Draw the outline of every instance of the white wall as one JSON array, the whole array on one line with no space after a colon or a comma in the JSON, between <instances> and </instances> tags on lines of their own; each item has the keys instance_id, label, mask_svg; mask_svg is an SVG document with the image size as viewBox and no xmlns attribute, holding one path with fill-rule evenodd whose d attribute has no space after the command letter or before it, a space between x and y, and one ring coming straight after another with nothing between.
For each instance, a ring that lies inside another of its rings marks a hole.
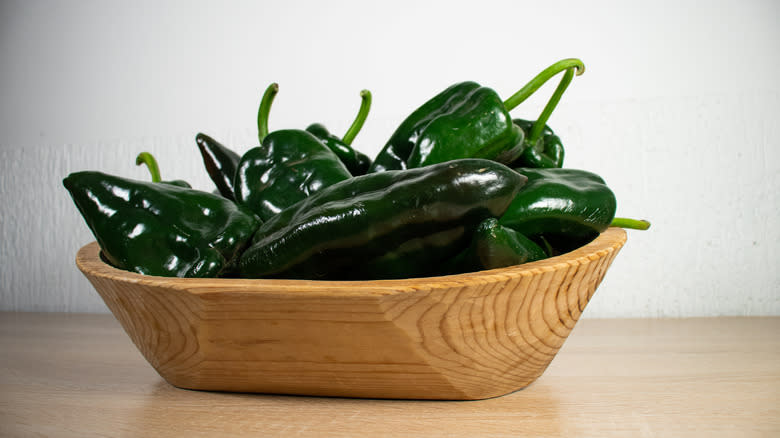
<instances>
[{"instance_id":1,"label":"white wall","mask_svg":"<svg viewBox=\"0 0 780 438\"><path fill-rule=\"evenodd\" d=\"M780 70L780 3L773 1L597 1L583 2L457 1L327 2L305 1L264 2L148 1L7 1L0 2L0 230L0 310L106 311L104 304L72 263L76 250L92 238L60 182L71 171L96 169L146 180L145 170L134 166L134 156L143 149L156 153L165 178L185 178L201 189L212 189L193 142L196 132L206 132L241 152L256 144L255 116L261 92L272 81L281 86L270 120L271 129L299 127L318 120L341 134L357 110L359 89L370 88L375 99L372 114L354 145L374 155L404 116L426 99L455 81L475 80L507 97L545 66L561 58L579 57L588 71L574 81L550 122L567 144L567 166L600 172L618 195L619 215L651 219L652 230L633 233L589 306L585 316L780 315L780 277L778 273L780 190L780 88L777 77ZM518 117L536 117L552 90L550 85L512 113Z\"/></svg>"}]
</instances>

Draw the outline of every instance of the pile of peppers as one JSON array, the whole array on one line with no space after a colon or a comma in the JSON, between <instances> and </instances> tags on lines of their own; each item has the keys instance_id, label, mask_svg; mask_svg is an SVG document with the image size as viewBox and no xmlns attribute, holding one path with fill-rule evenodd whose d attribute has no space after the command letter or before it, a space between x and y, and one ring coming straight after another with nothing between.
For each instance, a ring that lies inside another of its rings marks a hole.
<instances>
[{"instance_id":1,"label":"pile of peppers","mask_svg":"<svg viewBox=\"0 0 780 438\"><path fill-rule=\"evenodd\" d=\"M563 168L564 144L546 123L574 76L584 73L584 64L578 59L563 59L545 69L505 101L495 91L474 82L458 82L435 95L405 118L373 160L351 146L371 110L371 93L363 89L357 117L343 136L334 135L318 122L304 128L268 131L269 112L280 87L274 83L265 90L257 114L258 145L240 154L202 132L195 139L206 170L216 188L213 192L200 191L181 180L162 181L157 161L147 152L139 153L135 164L148 166L152 181L140 181L94 171L75 172L62 181L100 246L103 259L117 268L148 275L172 277L217 277L364 280L433 276L498 268L540 260L570 251L591 241L611 225L646 230L648 222L616 217L616 197L601 177L589 171ZM537 120L514 119L508 114L559 72L563 78Z\"/></svg>"}]
</instances>

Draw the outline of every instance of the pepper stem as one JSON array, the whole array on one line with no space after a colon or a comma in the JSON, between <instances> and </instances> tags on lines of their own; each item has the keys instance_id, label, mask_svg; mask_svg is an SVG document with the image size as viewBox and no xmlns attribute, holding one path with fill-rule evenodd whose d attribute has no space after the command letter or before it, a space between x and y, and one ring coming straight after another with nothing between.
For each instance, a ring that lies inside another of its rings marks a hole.
<instances>
[{"instance_id":1,"label":"pepper stem","mask_svg":"<svg viewBox=\"0 0 780 438\"><path fill-rule=\"evenodd\" d=\"M544 129L549 118L559 102L563 94L572 80L574 75L574 68L571 68L566 70L566 71L558 86L540 115L534 123L531 130L528 141L531 145L535 144Z\"/></svg>"},{"instance_id":2,"label":"pepper stem","mask_svg":"<svg viewBox=\"0 0 780 438\"><path fill-rule=\"evenodd\" d=\"M261 101L258 111L257 119L258 131L258 137L261 144L268 133L268 119L272 103L279 89L278 83L273 83L268 86L263 95Z\"/></svg>"},{"instance_id":3,"label":"pepper stem","mask_svg":"<svg viewBox=\"0 0 780 438\"><path fill-rule=\"evenodd\" d=\"M649 221L643 220L639 220L627 218L615 217L609 226L619 227L629 229L641 230L645 230L649 229L651 225Z\"/></svg>"},{"instance_id":4,"label":"pepper stem","mask_svg":"<svg viewBox=\"0 0 780 438\"><path fill-rule=\"evenodd\" d=\"M145 164L151 174L152 182L157 183L161 182L160 171L156 160L153 155L147 152L141 152L136 159L136 165L140 165Z\"/></svg>"},{"instance_id":5,"label":"pepper stem","mask_svg":"<svg viewBox=\"0 0 780 438\"><path fill-rule=\"evenodd\" d=\"M350 145L362 128L369 113L372 101L372 96L369 90L363 90L360 92L361 100L361 104L357 115L351 126L343 136L342 141L345 145Z\"/></svg>"},{"instance_id":6,"label":"pepper stem","mask_svg":"<svg viewBox=\"0 0 780 438\"><path fill-rule=\"evenodd\" d=\"M578 69L576 75L580 75L585 72L585 67L581 60L574 58L568 58L559 61L546 68L512 96L504 101L505 108L510 111L522 103L545 83L551 78L562 71L574 68Z\"/></svg>"}]
</instances>

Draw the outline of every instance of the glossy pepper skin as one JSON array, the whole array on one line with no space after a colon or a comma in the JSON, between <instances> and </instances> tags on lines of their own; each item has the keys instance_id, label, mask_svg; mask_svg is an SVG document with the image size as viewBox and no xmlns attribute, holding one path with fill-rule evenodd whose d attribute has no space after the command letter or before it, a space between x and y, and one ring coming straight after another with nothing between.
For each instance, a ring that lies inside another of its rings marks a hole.
<instances>
[{"instance_id":1,"label":"glossy pepper skin","mask_svg":"<svg viewBox=\"0 0 780 438\"><path fill-rule=\"evenodd\" d=\"M513 161L522 151L524 135L521 129L513 123L507 109L495 91L474 82L463 82L451 86L429 100L407 117L399 126L372 163L369 172L414 168L461 158L485 158L507 163Z\"/></svg>"},{"instance_id":2,"label":"glossy pepper skin","mask_svg":"<svg viewBox=\"0 0 780 438\"><path fill-rule=\"evenodd\" d=\"M516 231L542 245L546 241L559 253L568 251L589 242L610 226L616 211L616 199L614 194L601 177L588 171L565 168L536 169L532 168L517 168L516 171L528 178L526 185L517 195L500 219L499 223Z\"/></svg>"},{"instance_id":3,"label":"glossy pepper skin","mask_svg":"<svg viewBox=\"0 0 780 438\"><path fill-rule=\"evenodd\" d=\"M509 166L514 167L551 168L559 168L563 167L565 151L561 140L546 123L538 139L531 144L527 144L519 158ZM535 122L522 119L514 119L513 122L523 130L527 139L530 139L532 129Z\"/></svg>"},{"instance_id":4,"label":"glossy pepper skin","mask_svg":"<svg viewBox=\"0 0 780 438\"><path fill-rule=\"evenodd\" d=\"M488 218L481 222L475 231L469 246L445 265L444 274L471 272L507 267L544 259L549 257L548 253L536 243L514 230L500 224L498 218Z\"/></svg>"},{"instance_id":5,"label":"glossy pepper skin","mask_svg":"<svg viewBox=\"0 0 780 438\"><path fill-rule=\"evenodd\" d=\"M230 270L260 223L257 217L222 196L172 185L137 181L97 172L85 171L70 174L63 183L99 244L104 258L115 267L147 275L171 277L217 277Z\"/></svg>"},{"instance_id":6,"label":"glossy pepper skin","mask_svg":"<svg viewBox=\"0 0 780 438\"><path fill-rule=\"evenodd\" d=\"M312 134L302 130L276 130L265 136L261 146L253 148L246 152L239 162L234 182L235 198L237 203L254 212L264 221L269 219L284 209L322 189L338 182L351 178L351 174L335 153Z\"/></svg>"},{"instance_id":7,"label":"glossy pepper skin","mask_svg":"<svg viewBox=\"0 0 780 438\"><path fill-rule=\"evenodd\" d=\"M235 200L234 189L234 180L239 161L241 157L234 151L226 147L211 137L199 132L196 136L196 142L202 157L207 172L221 195L231 200Z\"/></svg>"},{"instance_id":8,"label":"glossy pepper skin","mask_svg":"<svg viewBox=\"0 0 780 438\"><path fill-rule=\"evenodd\" d=\"M342 139L335 135L330 133L324 125L317 123L308 126L305 130L316 137L337 155L353 176L363 175L367 172L371 162L369 157L346 144Z\"/></svg>"},{"instance_id":9,"label":"glossy pepper skin","mask_svg":"<svg viewBox=\"0 0 780 438\"><path fill-rule=\"evenodd\" d=\"M375 173L353 178L330 186L283 211L266 222L256 233L252 244L242 255L239 265L239 275L247 277L305 278L310 279L368 279L413 277L435 272L438 263L465 248L478 224L487 217L500 217L525 181L525 177L496 162L480 159L462 159L416 169Z\"/></svg>"}]
</instances>

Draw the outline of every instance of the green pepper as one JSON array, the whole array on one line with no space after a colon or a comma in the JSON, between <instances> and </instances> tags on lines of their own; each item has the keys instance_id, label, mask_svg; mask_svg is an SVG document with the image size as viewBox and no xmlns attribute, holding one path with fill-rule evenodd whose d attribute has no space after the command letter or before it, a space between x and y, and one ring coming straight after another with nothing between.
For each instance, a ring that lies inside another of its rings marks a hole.
<instances>
[{"instance_id":1,"label":"green pepper","mask_svg":"<svg viewBox=\"0 0 780 438\"><path fill-rule=\"evenodd\" d=\"M470 272L507 267L547 258L549 254L536 243L514 230L500 224L498 218L488 218L481 222L475 231L470 244L466 249L444 265L442 273L447 274Z\"/></svg>"},{"instance_id":2,"label":"green pepper","mask_svg":"<svg viewBox=\"0 0 780 438\"><path fill-rule=\"evenodd\" d=\"M461 159L416 169L373 173L357 177L329 186L279 213L259 228L250 247L244 252L239 263L239 275L252 278L269 277L321 279L365 279L414 277L435 272L438 264L466 247L475 228L483 219L501 216L527 178L501 164L483 159Z\"/></svg>"},{"instance_id":3,"label":"green pepper","mask_svg":"<svg viewBox=\"0 0 780 438\"><path fill-rule=\"evenodd\" d=\"M74 172L64 179L63 183L99 244L104 258L115 267L143 274L170 277L216 277L231 270L243 249L261 222L254 215L222 196L173 185L137 181L97 172Z\"/></svg>"},{"instance_id":4,"label":"green pepper","mask_svg":"<svg viewBox=\"0 0 780 438\"><path fill-rule=\"evenodd\" d=\"M539 169L535 168L519 168L515 171L529 178L526 184L517 195L500 219L499 223L516 231L540 244L543 237L558 253L570 251L590 241L610 226L616 211L616 199L614 194L601 177L588 171L564 168Z\"/></svg>"},{"instance_id":5,"label":"green pepper","mask_svg":"<svg viewBox=\"0 0 780 438\"><path fill-rule=\"evenodd\" d=\"M451 86L428 101L406 118L397 129L376 157L369 170L369 173L390 170L413 168L460 158L498 158L503 155L508 155L507 162L515 158L520 152L517 148L523 144L523 132L512 121L496 92L473 82L463 82Z\"/></svg>"},{"instance_id":6,"label":"green pepper","mask_svg":"<svg viewBox=\"0 0 780 438\"><path fill-rule=\"evenodd\" d=\"M200 151L207 172L217 188L220 194L228 199L235 200L234 189L234 180L239 161L241 157L234 151L226 147L211 137L199 132L196 136L196 143Z\"/></svg>"},{"instance_id":7,"label":"green pepper","mask_svg":"<svg viewBox=\"0 0 780 438\"><path fill-rule=\"evenodd\" d=\"M324 125L317 123L308 126L305 130L317 138L337 155L353 176L358 176L366 173L370 164L370 158L364 154L354 149L340 138L330 133Z\"/></svg>"},{"instance_id":8,"label":"green pepper","mask_svg":"<svg viewBox=\"0 0 780 438\"><path fill-rule=\"evenodd\" d=\"M402 122L376 157L369 170L371 172L419 167L453 159L474 157L491 159L505 163L511 163L519 157L526 146L525 134L519 126L513 123L509 112L530 96L547 80L561 71L574 68L581 72L584 66L578 59L567 59L558 62L546 69L520 90L503 102L495 91L474 82L463 82L451 86L425 103L411 114Z\"/></svg>"},{"instance_id":9,"label":"green pepper","mask_svg":"<svg viewBox=\"0 0 780 438\"><path fill-rule=\"evenodd\" d=\"M263 220L267 220L285 208L332 184L352 177L349 171L333 152L313 135L303 130L279 130L271 133L264 140L262 146L251 149L244 154L239 163L235 181L235 191L236 201L253 211Z\"/></svg>"},{"instance_id":10,"label":"green pepper","mask_svg":"<svg viewBox=\"0 0 780 438\"><path fill-rule=\"evenodd\" d=\"M263 220L268 220L285 208L332 184L351 178L352 175L336 154L311 133L303 130L279 130L269 133L267 127L267 118L271 103L278 89L277 84L272 84L266 91L260 107L258 123L261 146L250 149L240 158L234 181L234 190L236 202L255 212Z\"/></svg>"},{"instance_id":11,"label":"green pepper","mask_svg":"<svg viewBox=\"0 0 780 438\"><path fill-rule=\"evenodd\" d=\"M383 148L374 159L369 169L369 173L391 170L399 170L408 168L408 161L418 139L428 124L442 114L446 114L461 104L462 98L480 87L476 82L463 82L452 85L426 102L405 118L392 135Z\"/></svg>"},{"instance_id":12,"label":"green pepper","mask_svg":"<svg viewBox=\"0 0 780 438\"><path fill-rule=\"evenodd\" d=\"M366 173L371 162L369 157L351 147L352 142L364 124L371 106L371 93L367 90L362 90L360 94L361 98L361 106L355 119L342 139L332 134L326 129L324 125L318 123L312 124L305 129L314 135L334 152L346 166L353 176L361 175Z\"/></svg>"},{"instance_id":13,"label":"green pepper","mask_svg":"<svg viewBox=\"0 0 780 438\"><path fill-rule=\"evenodd\" d=\"M191 188L191 186L188 182L181 180L162 181L161 178L158 163L152 154L148 152L141 152L136 158L136 165L140 165L145 164L151 175L152 182L172 185L182 187Z\"/></svg>"},{"instance_id":14,"label":"green pepper","mask_svg":"<svg viewBox=\"0 0 780 438\"><path fill-rule=\"evenodd\" d=\"M537 139L532 141L528 140L522 154L518 159L510 165L513 167L554 168L559 168L563 166L565 151L561 140L552 130L549 126L545 124ZM531 132L535 125L535 122L522 119L514 119L513 122L522 129L528 138L532 135Z\"/></svg>"}]
</instances>

